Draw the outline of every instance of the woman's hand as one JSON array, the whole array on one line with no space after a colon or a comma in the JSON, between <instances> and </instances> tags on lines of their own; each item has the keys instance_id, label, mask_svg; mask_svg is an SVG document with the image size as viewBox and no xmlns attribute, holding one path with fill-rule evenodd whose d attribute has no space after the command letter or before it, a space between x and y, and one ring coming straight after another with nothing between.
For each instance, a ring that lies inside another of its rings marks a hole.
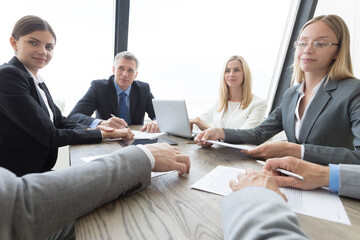
<instances>
[{"instance_id":1,"label":"woman's hand","mask_svg":"<svg viewBox=\"0 0 360 240\"><path fill-rule=\"evenodd\" d=\"M225 138L225 134L222 128L211 127L206 130L200 133L195 137L194 141L197 142L198 145L204 147L209 147L213 144L205 142L207 140L222 140Z\"/></svg>"},{"instance_id":2,"label":"woman's hand","mask_svg":"<svg viewBox=\"0 0 360 240\"><path fill-rule=\"evenodd\" d=\"M194 124L198 126L199 127L201 131L203 131L209 128L210 126L211 125L207 125L201 118L197 117L195 118L190 120L190 126L191 130L193 130L193 126Z\"/></svg>"},{"instance_id":3,"label":"woman's hand","mask_svg":"<svg viewBox=\"0 0 360 240\"><path fill-rule=\"evenodd\" d=\"M253 157L265 159L276 157L292 156L297 158L301 158L301 145L293 143L281 141L268 141L252 149L248 150L242 150L242 152L249 155Z\"/></svg>"},{"instance_id":4,"label":"woman's hand","mask_svg":"<svg viewBox=\"0 0 360 240\"><path fill-rule=\"evenodd\" d=\"M309 190L321 187L325 187L329 185L329 177L330 171L328 166L324 166L316 164L292 157L285 157L281 158L276 158L268 159L265 164L263 168L264 169L271 172L275 179L278 185L282 187L293 187L305 190ZM273 170L278 168L283 169L295 173L305 178L302 180L289 176L284 175L278 172Z\"/></svg>"}]
</instances>

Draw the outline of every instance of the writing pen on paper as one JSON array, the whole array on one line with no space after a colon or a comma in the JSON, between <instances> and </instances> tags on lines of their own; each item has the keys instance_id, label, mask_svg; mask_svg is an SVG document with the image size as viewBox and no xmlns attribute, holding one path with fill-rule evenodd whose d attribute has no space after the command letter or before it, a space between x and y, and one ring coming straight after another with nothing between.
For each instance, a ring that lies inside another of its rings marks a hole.
<instances>
[{"instance_id":1,"label":"writing pen on paper","mask_svg":"<svg viewBox=\"0 0 360 240\"><path fill-rule=\"evenodd\" d=\"M297 174L290 172L286 170L277 168L278 169L272 169L275 170L286 175L294 177L301 180L303 180L305 179L301 176ZM256 160L257 162L263 166L266 164L265 162L260 160Z\"/></svg>"},{"instance_id":2,"label":"writing pen on paper","mask_svg":"<svg viewBox=\"0 0 360 240\"><path fill-rule=\"evenodd\" d=\"M117 117L113 114L109 114L113 117ZM128 128L129 127L123 124L122 125L126 127L124 128Z\"/></svg>"}]
</instances>

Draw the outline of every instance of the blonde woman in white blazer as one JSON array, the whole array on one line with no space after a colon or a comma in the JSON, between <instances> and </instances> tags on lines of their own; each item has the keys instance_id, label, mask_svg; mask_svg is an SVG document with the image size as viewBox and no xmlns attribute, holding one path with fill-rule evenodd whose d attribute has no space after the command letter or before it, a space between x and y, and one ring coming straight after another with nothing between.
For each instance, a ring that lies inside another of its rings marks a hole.
<instances>
[{"instance_id":1,"label":"blonde woman in white blazer","mask_svg":"<svg viewBox=\"0 0 360 240\"><path fill-rule=\"evenodd\" d=\"M240 56L232 56L226 62L220 84L220 91L219 98L213 106L199 117L190 120L191 128L195 123L202 131L214 125L214 127L244 129L253 128L257 126L262 122L266 108L266 101L252 94L252 78L249 66L244 58Z\"/></svg>"}]
</instances>

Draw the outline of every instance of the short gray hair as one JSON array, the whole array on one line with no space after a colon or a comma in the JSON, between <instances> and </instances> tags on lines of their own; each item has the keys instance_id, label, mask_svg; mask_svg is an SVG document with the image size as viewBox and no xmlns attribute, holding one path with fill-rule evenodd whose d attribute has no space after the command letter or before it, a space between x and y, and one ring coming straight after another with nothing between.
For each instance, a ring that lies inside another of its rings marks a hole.
<instances>
[{"instance_id":1,"label":"short gray hair","mask_svg":"<svg viewBox=\"0 0 360 240\"><path fill-rule=\"evenodd\" d=\"M114 61L114 66L116 66L116 65L119 60L119 59L124 58L131 61L132 60L134 60L136 64L135 70L137 71L138 70L139 62L135 55L130 52L126 51L124 51L119 53L115 56Z\"/></svg>"}]
</instances>

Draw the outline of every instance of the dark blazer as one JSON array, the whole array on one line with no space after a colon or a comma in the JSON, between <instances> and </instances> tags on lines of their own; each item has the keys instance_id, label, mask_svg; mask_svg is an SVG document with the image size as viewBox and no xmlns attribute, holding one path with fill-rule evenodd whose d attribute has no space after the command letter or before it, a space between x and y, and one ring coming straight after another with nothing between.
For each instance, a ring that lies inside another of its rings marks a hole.
<instances>
[{"instance_id":1,"label":"dark blazer","mask_svg":"<svg viewBox=\"0 0 360 240\"><path fill-rule=\"evenodd\" d=\"M0 66L0 166L9 169L19 176L29 173L49 171L54 165L57 158L57 148L64 145L73 144L93 143L102 141L101 131L97 130L85 130L86 126L81 125L70 121L64 117L54 103L48 90L43 83L43 88L48 100L49 105L54 114L54 123L50 120L47 109L30 75L18 59L15 56L11 61Z\"/></svg>"},{"instance_id":2,"label":"dark blazer","mask_svg":"<svg viewBox=\"0 0 360 240\"><path fill-rule=\"evenodd\" d=\"M360 148L360 80L356 79L344 79L336 82L329 80L327 84L323 83L309 106L302 124L298 142L295 138L295 110L298 99L300 95L298 91L299 85L290 88L285 92L280 105L256 128L247 130L235 130L225 129L225 142L240 143L261 144L279 132L283 130L285 131L288 141L304 145L304 160L326 165L332 163L360 164L360 155L358 151Z\"/></svg>"},{"instance_id":3,"label":"dark blazer","mask_svg":"<svg viewBox=\"0 0 360 240\"><path fill-rule=\"evenodd\" d=\"M74 108L68 116L70 120L89 126L95 118L90 117L96 110L96 118L105 120L111 118L111 113L119 117L119 109L115 86L114 85L114 77L113 75L107 80L96 80L92 81L91 85L87 92ZM130 112L131 124L136 125L143 125L145 112L147 112L150 119L155 119L155 114L152 102L153 96L150 90L149 84L147 83L135 80L131 85L130 98Z\"/></svg>"}]
</instances>

